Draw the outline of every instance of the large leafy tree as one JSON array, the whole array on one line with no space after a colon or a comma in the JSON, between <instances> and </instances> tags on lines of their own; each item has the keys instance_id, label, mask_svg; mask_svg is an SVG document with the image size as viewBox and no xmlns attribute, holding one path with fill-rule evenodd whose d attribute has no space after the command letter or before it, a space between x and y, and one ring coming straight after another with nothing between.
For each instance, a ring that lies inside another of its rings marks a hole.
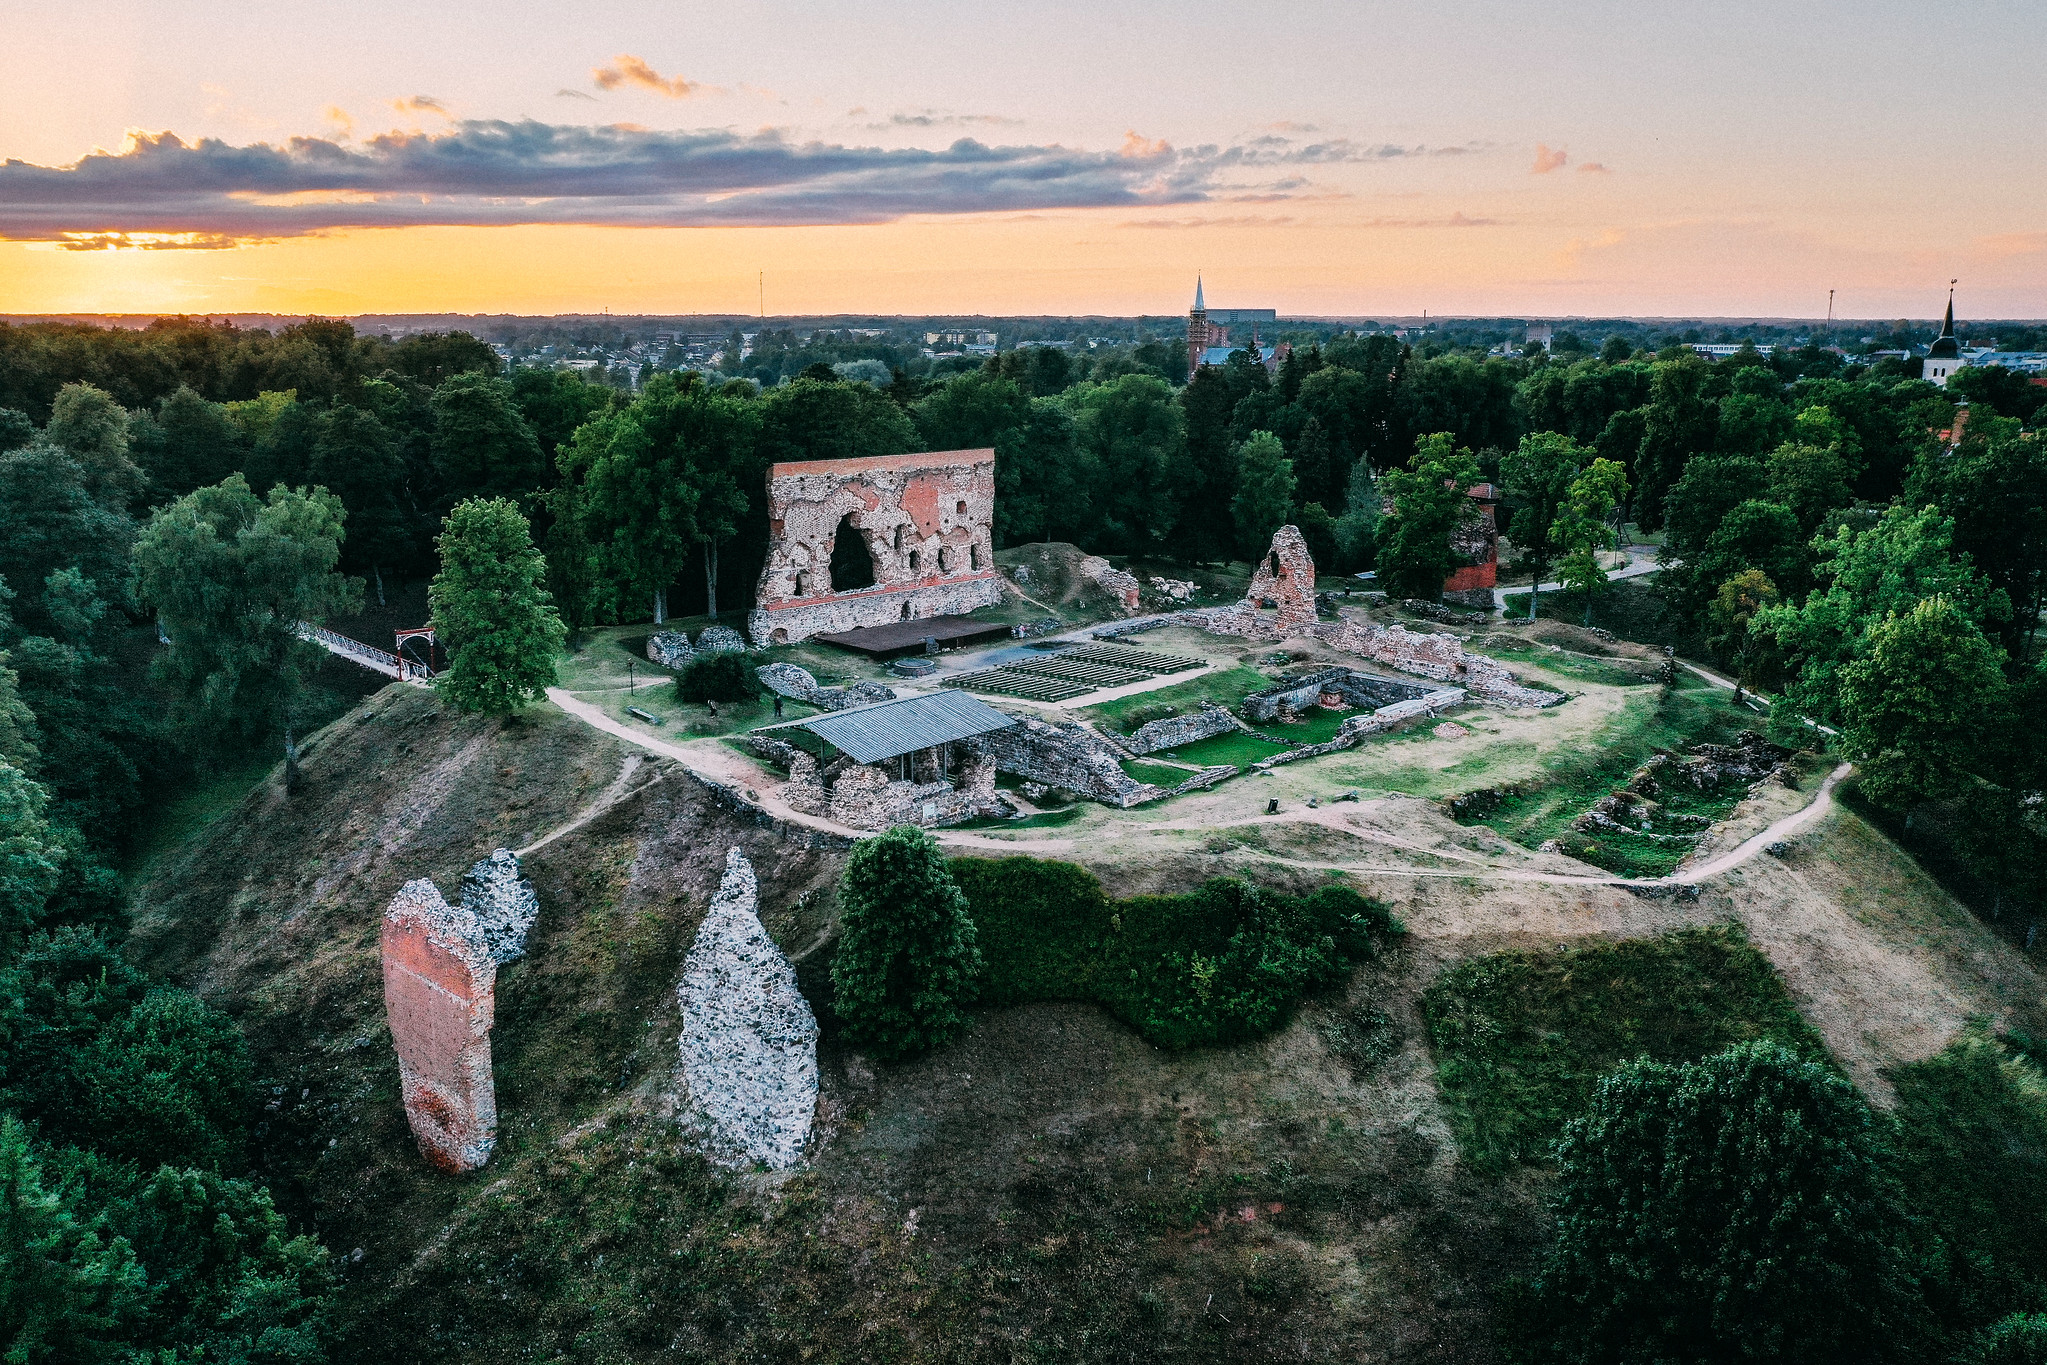
<instances>
[{"instance_id":1,"label":"large leafy tree","mask_svg":"<svg viewBox=\"0 0 2047 1365\"><path fill-rule=\"evenodd\" d=\"M1585 1115L1569 1125L1558 1145L1554 1235L1525 1299L1524 1358L1563 1365L1627 1365L1648 1361L1795 1360L1843 1365L1927 1359L1931 1332L1912 1272L1906 1217L1883 1163L1878 1129L1868 1109L1845 1080L1775 1044L1751 1043L1689 1065L1630 1062L1600 1081Z\"/></svg>"},{"instance_id":2,"label":"large leafy tree","mask_svg":"<svg viewBox=\"0 0 2047 1365\"><path fill-rule=\"evenodd\" d=\"M921 440L928 450L946 450L994 447L1005 434L1024 423L1030 410L1030 396L1010 379L983 370L957 376L919 401L912 410Z\"/></svg>"},{"instance_id":3,"label":"large leafy tree","mask_svg":"<svg viewBox=\"0 0 2047 1365\"><path fill-rule=\"evenodd\" d=\"M507 716L539 696L556 681L555 656L567 634L546 587L546 563L532 542L529 523L513 503L505 499L469 499L453 508L436 543L442 566L429 587L429 602L438 640L450 651L450 666L436 681L436 691L458 710Z\"/></svg>"},{"instance_id":4,"label":"large leafy tree","mask_svg":"<svg viewBox=\"0 0 2047 1365\"><path fill-rule=\"evenodd\" d=\"M1628 482L1624 469L1615 462L1596 457L1570 484L1554 535L1567 552L1559 570L1562 583L1585 598L1585 622L1590 625L1593 600L1607 585L1607 575L1598 555L1612 547L1615 537L1608 518L1627 496Z\"/></svg>"},{"instance_id":5,"label":"large leafy tree","mask_svg":"<svg viewBox=\"0 0 2047 1365\"><path fill-rule=\"evenodd\" d=\"M170 643L157 662L158 674L176 696L184 722L197 728L254 735L283 731L288 786L297 782L296 712L308 679L326 654L301 636L301 629L360 606L361 584L337 573L346 514L339 498L324 489L272 488L267 499L258 499L240 473L158 509L136 543L137 586L144 602L154 607Z\"/></svg>"},{"instance_id":6,"label":"large leafy tree","mask_svg":"<svg viewBox=\"0 0 2047 1365\"><path fill-rule=\"evenodd\" d=\"M1032 398L1023 422L1002 432L996 440L994 535L998 547L1038 538L1076 539L1089 531L1087 490L1090 480L1077 445L1076 425L1069 409L1057 398Z\"/></svg>"},{"instance_id":7,"label":"large leafy tree","mask_svg":"<svg viewBox=\"0 0 2047 1365\"><path fill-rule=\"evenodd\" d=\"M1944 597L1931 597L1870 627L1861 655L1840 670L1840 708L1845 748L1861 766L1863 787L1873 801L1896 809L1959 792L1983 759L1983 745L1999 723L2008 697L1998 652L1964 610Z\"/></svg>"},{"instance_id":8,"label":"large leafy tree","mask_svg":"<svg viewBox=\"0 0 2047 1365\"><path fill-rule=\"evenodd\" d=\"M1753 627L1770 636L1794 676L1784 695L1791 712L1827 722L1836 721L1841 670L1864 650L1868 628L1890 616L1907 612L1919 601L1939 595L1981 626L1995 626L2009 611L2006 602L1954 547L1953 522L1936 507L1906 508L1889 507L1874 526L1859 530L1844 525L1814 543L1820 586L1801 602L1773 605L1759 612Z\"/></svg>"},{"instance_id":9,"label":"large leafy tree","mask_svg":"<svg viewBox=\"0 0 2047 1365\"><path fill-rule=\"evenodd\" d=\"M226 477L246 462L247 450L240 427L222 406L207 400L184 384L162 402L153 420L138 414L131 422L131 438L147 429L148 441L136 440L135 452L157 495L179 496Z\"/></svg>"},{"instance_id":10,"label":"large leafy tree","mask_svg":"<svg viewBox=\"0 0 2047 1365\"><path fill-rule=\"evenodd\" d=\"M1467 490L1480 479L1480 470L1470 450L1456 447L1449 432L1441 432L1420 438L1408 469L1388 472L1378 483L1393 505L1379 527L1378 577L1392 595L1439 601L1445 580L1461 563L1452 546L1453 535L1465 518L1475 514Z\"/></svg>"},{"instance_id":11,"label":"large leafy tree","mask_svg":"<svg viewBox=\"0 0 2047 1365\"><path fill-rule=\"evenodd\" d=\"M351 566L369 569L380 606L386 602L382 567L407 563L413 552L411 519L404 499L406 470L393 436L372 412L341 403L322 415L311 461L311 478L339 497L348 515L347 559Z\"/></svg>"},{"instance_id":12,"label":"large leafy tree","mask_svg":"<svg viewBox=\"0 0 2047 1365\"><path fill-rule=\"evenodd\" d=\"M506 381L476 373L460 373L440 385L432 394L432 458L445 506L467 498L520 498L541 488L550 473L538 440L514 401L512 388Z\"/></svg>"},{"instance_id":13,"label":"large leafy tree","mask_svg":"<svg viewBox=\"0 0 2047 1365\"><path fill-rule=\"evenodd\" d=\"M123 507L97 500L85 470L66 449L40 440L0 455L0 577L14 594L13 614L23 632L46 635L59 633L41 592L51 575L72 568L91 581L104 596L122 597L137 529Z\"/></svg>"},{"instance_id":14,"label":"large leafy tree","mask_svg":"<svg viewBox=\"0 0 2047 1365\"><path fill-rule=\"evenodd\" d=\"M1690 459L1715 447L1719 409L1706 392L1707 366L1688 350L1680 356L1656 364L1648 403L1643 411L1641 446L1633 467L1638 490L1637 519L1647 527L1662 527L1665 492L1681 478Z\"/></svg>"},{"instance_id":15,"label":"large leafy tree","mask_svg":"<svg viewBox=\"0 0 2047 1365\"><path fill-rule=\"evenodd\" d=\"M1239 552L1246 560L1255 560L1269 547L1273 534L1286 522L1292 509L1296 483L1291 460L1287 458L1279 437L1264 431L1254 433L1239 447L1236 491L1230 503Z\"/></svg>"},{"instance_id":16,"label":"large leafy tree","mask_svg":"<svg viewBox=\"0 0 2047 1365\"><path fill-rule=\"evenodd\" d=\"M965 898L948 868L942 850L926 831L905 825L855 845L840 882L841 937L832 966L835 1009L852 1040L886 1057L912 1056L948 1042L967 1026L965 1008L977 993L983 963Z\"/></svg>"},{"instance_id":17,"label":"large leafy tree","mask_svg":"<svg viewBox=\"0 0 2047 1365\"><path fill-rule=\"evenodd\" d=\"M1515 544L1532 562L1534 576L1529 609L1529 617L1534 620L1542 581L1560 546L1556 536L1559 515L1563 513L1573 480L1592 458L1592 453L1567 436L1550 430L1524 435L1515 449L1501 460L1501 475L1506 495L1515 506L1508 530Z\"/></svg>"},{"instance_id":18,"label":"large leafy tree","mask_svg":"<svg viewBox=\"0 0 2047 1365\"><path fill-rule=\"evenodd\" d=\"M1105 383L1085 383L1068 390L1063 399L1075 416L1078 444L1096 480L1089 493L1102 535L1114 549L1153 552L1168 542L1178 522L1182 502L1171 476L1186 446L1185 416L1167 383L1149 375L1130 374Z\"/></svg>"},{"instance_id":19,"label":"large leafy tree","mask_svg":"<svg viewBox=\"0 0 2047 1365\"><path fill-rule=\"evenodd\" d=\"M1913 505L1936 503L1954 520L1954 543L2008 600L2014 610L2002 626L2003 644L2016 657L2024 658L2037 629L2040 610L2047 607L2047 440L2022 434L2011 419L1988 418L1972 423L1962 443L1952 451L1929 447L1912 469L1906 495Z\"/></svg>"},{"instance_id":20,"label":"large leafy tree","mask_svg":"<svg viewBox=\"0 0 2047 1365\"><path fill-rule=\"evenodd\" d=\"M68 451L83 472L87 489L95 500L112 509L127 510L140 495L147 480L130 455L129 415L107 392L85 383L66 384L58 393L45 432L46 439Z\"/></svg>"}]
</instances>

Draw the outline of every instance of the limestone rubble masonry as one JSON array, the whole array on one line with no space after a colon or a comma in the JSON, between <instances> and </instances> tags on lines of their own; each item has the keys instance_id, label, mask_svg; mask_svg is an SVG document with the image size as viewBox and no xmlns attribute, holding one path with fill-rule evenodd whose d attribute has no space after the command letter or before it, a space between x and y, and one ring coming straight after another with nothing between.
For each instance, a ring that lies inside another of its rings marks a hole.
<instances>
[{"instance_id":1,"label":"limestone rubble masonry","mask_svg":"<svg viewBox=\"0 0 2047 1365\"><path fill-rule=\"evenodd\" d=\"M798 986L793 968L768 936L758 917L758 884L753 870L738 848L729 848L723 880L687 957L676 993L681 1012L680 1073L688 1094L690 1118L712 1160L734 1168L760 1165L778 1171L796 1164L810 1135L818 1096L816 1049L818 1025Z\"/></svg>"}]
</instances>

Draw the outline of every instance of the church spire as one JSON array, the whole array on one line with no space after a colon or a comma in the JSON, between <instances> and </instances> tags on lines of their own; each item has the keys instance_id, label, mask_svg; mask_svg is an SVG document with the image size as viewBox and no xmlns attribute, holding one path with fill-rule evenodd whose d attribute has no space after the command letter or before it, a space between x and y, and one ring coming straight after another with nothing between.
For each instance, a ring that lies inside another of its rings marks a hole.
<instances>
[{"instance_id":1,"label":"church spire","mask_svg":"<svg viewBox=\"0 0 2047 1365\"><path fill-rule=\"evenodd\" d=\"M1199 312L1205 312L1205 307L1201 277L1198 272L1197 277L1197 288L1192 310Z\"/></svg>"},{"instance_id":2,"label":"church spire","mask_svg":"<svg viewBox=\"0 0 2047 1365\"><path fill-rule=\"evenodd\" d=\"M1954 282L1951 281L1950 292L1941 337L1951 339L1954 335Z\"/></svg>"}]
</instances>

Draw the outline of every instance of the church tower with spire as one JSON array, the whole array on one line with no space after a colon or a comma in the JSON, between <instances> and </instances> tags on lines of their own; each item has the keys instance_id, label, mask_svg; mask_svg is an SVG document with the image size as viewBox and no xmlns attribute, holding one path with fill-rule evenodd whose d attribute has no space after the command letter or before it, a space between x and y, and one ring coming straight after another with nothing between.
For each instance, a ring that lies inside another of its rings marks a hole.
<instances>
[{"instance_id":1,"label":"church tower with spire","mask_svg":"<svg viewBox=\"0 0 2047 1365\"><path fill-rule=\"evenodd\" d=\"M1201 276L1197 273L1197 286L1192 307L1189 314L1187 332L1188 374L1190 379L1201 363L1202 356L1208 346L1216 343L1211 340L1212 329L1208 321Z\"/></svg>"},{"instance_id":2,"label":"church tower with spire","mask_svg":"<svg viewBox=\"0 0 2047 1365\"><path fill-rule=\"evenodd\" d=\"M1952 283L1941 335L1930 346L1922 366L1922 378L1942 389L1952 376L1968 363L1962 356L1954 325L1953 285Z\"/></svg>"}]
</instances>

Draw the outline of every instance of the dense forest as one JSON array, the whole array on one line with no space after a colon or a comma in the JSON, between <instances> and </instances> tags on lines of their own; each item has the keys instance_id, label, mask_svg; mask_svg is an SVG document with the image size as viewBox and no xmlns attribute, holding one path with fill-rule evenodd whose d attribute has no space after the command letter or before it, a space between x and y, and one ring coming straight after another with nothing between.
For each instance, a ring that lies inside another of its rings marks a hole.
<instances>
[{"instance_id":1,"label":"dense forest","mask_svg":"<svg viewBox=\"0 0 2047 1365\"><path fill-rule=\"evenodd\" d=\"M1183 385L1178 343L1156 340L1092 352L1030 347L911 374L889 343L765 332L725 371L668 370L626 387L565 369L503 365L488 344L460 333L364 338L344 322L312 320L271 333L171 320L134 332L47 323L0 328L0 1091L0 1149L15 1230L41 1266L10 1292L90 1318L121 1349L211 1360L319 1359L328 1254L286 1228L243 1161L255 1100L236 1028L195 996L145 980L118 953L119 869L162 792L303 728L306 658L290 627L435 573L450 512L496 499L531 520L548 591L568 627L745 609L766 545L763 475L771 462L987 446L997 451L997 544L1060 539L1094 552L1197 563L1249 559L1283 521L1300 524L1321 564L1433 596L1470 480L1501 485L1506 534L1537 571L1558 564L1587 614L1607 588L1595 554L1618 522L1665 546L1655 593L1670 642L1779 697L1770 725L1803 746L1821 732L1863 767L1862 792L1896 828L1940 831L1939 853L1988 919L2031 946L2047 884L2037 793L2047 784L2038 622L2047 598L2047 389L2005 369L1966 369L1942 392L1892 360L1861 368L1818 346L1705 360L1680 343L1641 352L1623 335L1508 359L1353 333L1303 339L1274 373L1242 351ZM172 603L184 637L144 675Z\"/></svg>"}]
</instances>

